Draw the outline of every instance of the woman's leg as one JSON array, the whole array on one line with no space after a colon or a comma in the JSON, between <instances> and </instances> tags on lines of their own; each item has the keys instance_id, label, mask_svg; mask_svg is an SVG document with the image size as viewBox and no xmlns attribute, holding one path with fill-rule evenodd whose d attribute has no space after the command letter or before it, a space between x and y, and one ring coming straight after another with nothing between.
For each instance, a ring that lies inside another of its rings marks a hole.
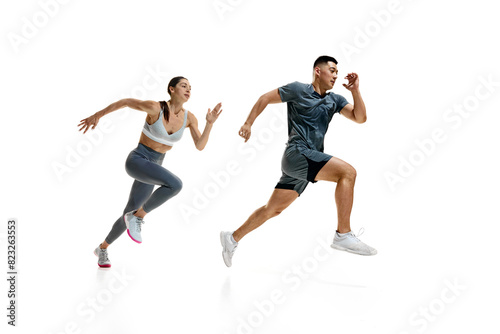
<instances>
[{"instance_id":1,"label":"woman's leg","mask_svg":"<svg viewBox=\"0 0 500 334\"><path fill-rule=\"evenodd\" d=\"M162 160L156 161L150 161L143 158L141 159L133 159L127 160L126 168L128 173L137 180L144 183L158 185L160 186L147 200L138 210L126 213L124 219L128 234L132 240L138 243L142 243L142 236L141 234L143 221L143 217L149 212L153 210L178 193L182 187L182 183L179 178L158 164Z\"/></svg>"},{"instance_id":2,"label":"woman's leg","mask_svg":"<svg viewBox=\"0 0 500 334\"><path fill-rule=\"evenodd\" d=\"M137 180L135 180L132 186L130 193L128 202L122 214L139 209L146 201L150 196L153 191L154 185L150 184L143 183ZM101 245L101 248L105 249L113 242L126 230L126 226L122 215L116 220L111 230L105 240Z\"/></svg>"},{"instance_id":3,"label":"woman's leg","mask_svg":"<svg viewBox=\"0 0 500 334\"><path fill-rule=\"evenodd\" d=\"M127 161L126 167L128 174L137 180L143 183L155 185L159 185L160 187L152 193L152 194L138 210L137 216L143 216L155 209L180 192L182 188L182 181L177 176L158 164L144 159L132 159Z\"/></svg>"},{"instance_id":4,"label":"woman's leg","mask_svg":"<svg viewBox=\"0 0 500 334\"><path fill-rule=\"evenodd\" d=\"M142 218L149 212L156 208L172 197L179 193L182 187L182 181L176 176L158 164L150 161L133 151L128 157L126 163L126 170L129 175L135 179L130 194L128 203L124 210L123 214L136 210L135 216ZM113 242L127 229L123 215L121 215L114 224L110 232L100 247L105 249ZM151 195L155 185L161 186ZM163 159L157 161L161 163Z\"/></svg>"}]
</instances>

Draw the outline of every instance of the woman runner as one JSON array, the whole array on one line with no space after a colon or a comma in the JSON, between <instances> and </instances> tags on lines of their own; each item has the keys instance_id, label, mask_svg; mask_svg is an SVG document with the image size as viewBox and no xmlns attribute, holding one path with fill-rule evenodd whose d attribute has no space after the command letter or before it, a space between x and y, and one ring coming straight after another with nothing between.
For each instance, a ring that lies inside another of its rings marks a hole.
<instances>
[{"instance_id":1,"label":"woman runner","mask_svg":"<svg viewBox=\"0 0 500 334\"><path fill-rule=\"evenodd\" d=\"M190 112L183 108L183 104L189 100L191 92L191 87L188 80L183 77L174 77L169 83L167 89L170 96L170 101L143 101L129 98L120 100L112 104L88 118L81 120L79 131L84 130L84 134L89 128L95 129L101 117L119 109L126 107L146 112L147 116L137 148L131 151L126 160L126 171L134 179L128 202L121 216L117 219L105 240L93 252L98 258L98 266L103 267L112 267L106 250L126 229L131 239L138 243L142 243L141 227L144 222L143 218L149 213L180 192L182 185L182 181L172 173L161 166L166 152L170 150L175 143L181 139L184 129L188 127L197 149L201 151L206 146L212 126L222 111L220 102L212 110L208 109L206 117L206 125L202 134L199 130L197 118ZM160 186L153 192L155 185Z\"/></svg>"}]
</instances>

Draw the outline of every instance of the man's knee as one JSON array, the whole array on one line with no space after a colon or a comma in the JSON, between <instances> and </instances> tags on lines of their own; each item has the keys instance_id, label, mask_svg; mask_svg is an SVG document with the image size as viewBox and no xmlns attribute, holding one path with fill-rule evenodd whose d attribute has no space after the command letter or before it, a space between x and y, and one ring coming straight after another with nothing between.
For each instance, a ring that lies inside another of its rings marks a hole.
<instances>
[{"instance_id":1,"label":"man's knee","mask_svg":"<svg viewBox=\"0 0 500 334\"><path fill-rule=\"evenodd\" d=\"M356 169L349 165L348 169L347 167L342 176L342 178L343 178L354 183L356 179L357 173Z\"/></svg>"},{"instance_id":2,"label":"man's knee","mask_svg":"<svg viewBox=\"0 0 500 334\"><path fill-rule=\"evenodd\" d=\"M264 206L264 207L266 214L269 218L272 218L277 216L282 213L282 211L287 207L270 206L268 205Z\"/></svg>"}]
</instances>

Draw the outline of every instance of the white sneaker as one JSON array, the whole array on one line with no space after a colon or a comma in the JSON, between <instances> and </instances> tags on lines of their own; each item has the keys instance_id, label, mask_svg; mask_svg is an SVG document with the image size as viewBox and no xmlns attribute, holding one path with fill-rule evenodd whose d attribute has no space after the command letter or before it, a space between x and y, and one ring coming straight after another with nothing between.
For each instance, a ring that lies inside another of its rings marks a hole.
<instances>
[{"instance_id":1,"label":"white sneaker","mask_svg":"<svg viewBox=\"0 0 500 334\"><path fill-rule=\"evenodd\" d=\"M231 267L232 263L232 257L237 247L238 243L232 240L232 236L233 232L226 232L222 231L220 234L220 238L221 244L223 248L222 254L224 262L225 263L227 267Z\"/></svg>"},{"instance_id":2,"label":"white sneaker","mask_svg":"<svg viewBox=\"0 0 500 334\"><path fill-rule=\"evenodd\" d=\"M94 250L94 254L98 257L98 266L101 267L107 268L111 267L111 263L108 257L107 249L101 249L99 244L99 246Z\"/></svg>"},{"instance_id":3,"label":"white sneaker","mask_svg":"<svg viewBox=\"0 0 500 334\"><path fill-rule=\"evenodd\" d=\"M124 220L127 228L127 232L131 239L137 243L142 243L141 228L142 224L144 224L144 222L142 218L134 216L134 211L133 211L126 213L124 216Z\"/></svg>"},{"instance_id":4,"label":"white sneaker","mask_svg":"<svg viewBox=\"0 0 500 334\"><path fill-rule=\"evenodd\" d=\"M361 255L373 255L377 254L377 250L371 247L359 240L358 237L351 231L341 236L338 232L336 232L331 247L335 249L345 251L356 254ZM362 228L358 234L358 236L362 234L364 230Z\"/></svg>"}]
</instances>

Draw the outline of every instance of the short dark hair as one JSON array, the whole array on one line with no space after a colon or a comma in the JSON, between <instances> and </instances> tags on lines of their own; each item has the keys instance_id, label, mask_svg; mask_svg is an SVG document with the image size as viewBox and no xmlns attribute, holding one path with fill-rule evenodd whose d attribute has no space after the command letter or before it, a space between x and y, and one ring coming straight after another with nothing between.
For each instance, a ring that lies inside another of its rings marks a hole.
<instances>
[{"instance_id":1,"label":"short dark hair","mask_svg":"<svg viewBox=\"0 0 500 334\"><path fill-rule=\"evenodd\" d=\"M167 89L169 95L171 95L169 88L172 87L176 88L175 87L182 79L186 79L187 80L186 78L181 76L177 76L177 77L172 78L169 83Z\"/></svg>"},{"instance_id":2,"label":"short dark hair","mask_svg":"<svg viewBox=\"0 0 500 334\"><path fill-rule=\"evenodd\" d=\"M331 61L331 62L335 62L333 63L338 64L337 60L334 58L330 56L323 55L323 56L318 57L314 63L313 69L320 65L325 64L326 64Z\"/></svg>"}]
</instances>

